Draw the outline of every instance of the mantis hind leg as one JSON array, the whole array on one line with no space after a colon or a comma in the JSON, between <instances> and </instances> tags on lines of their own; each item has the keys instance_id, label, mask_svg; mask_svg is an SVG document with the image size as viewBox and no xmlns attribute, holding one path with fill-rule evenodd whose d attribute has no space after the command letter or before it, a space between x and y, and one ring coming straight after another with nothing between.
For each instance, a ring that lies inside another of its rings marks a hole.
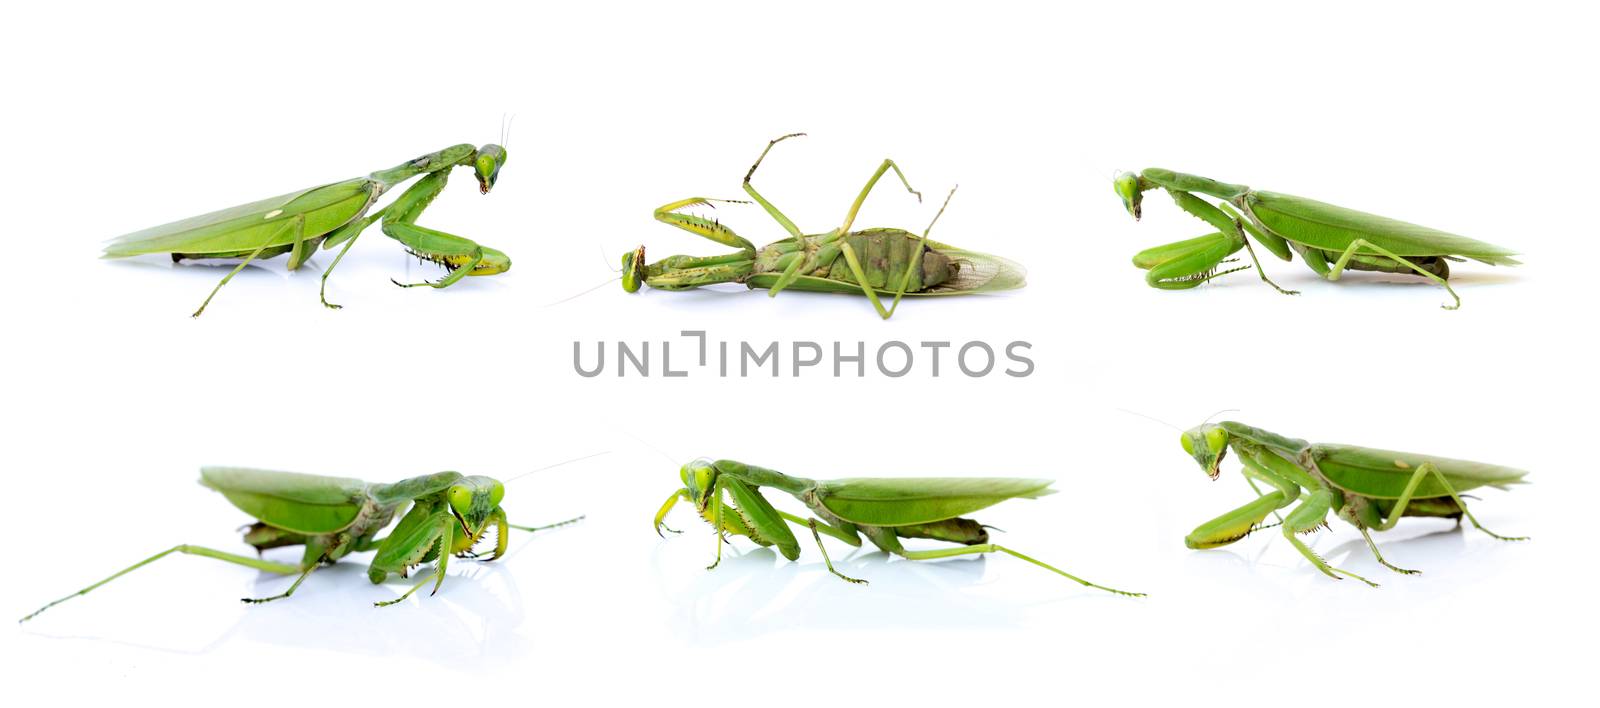
<instances>
[{"instance_id":1,"label":"mantis hind leg","mask_svg":"<svg viewBox=\"0 0 1600 708\"><path fill-rule=\"evenodd\" d=\"M857 255L847 239L842 238L837 242L840 254L845 258L847 265L862 291L883 319L889 319L897 309L906 291L911 277L917 268L922 267L922 256L932 229L944 212L957 188L952 189L913 250L906 269L896 290L895 297L888 308L883 307L869 281Z\"/></svg>"},{"instance_id":2,"label":"mantis hind leg","mask_svg":"<svg viewBox=\"0 0 1600 708\"><path fill-rule=\"evenodd\" d=\"M1305 501L1294 509L1283 522L1282 533L1300 553L1322 572L1332 578L1337 579L1342 575L1354 578L1375 588L1378 584L1352 572L1333 567L1300 540L1296 534L1311 532L1326 525L1325 518L1332 507L1332 493L1324 488L1313 492L1306 497Z\"/></svg>"},{"instance_id":3,"label":"mantis hind leg","mask_svg":"<svg viewBox=\"0 0 1600 708\"><path fill-rule=\"evenodd\" d=\"M195 318L199 317L222 287L260 255L285 228L292 228L294 236L294 245L291 253L300 253L303 242L305 219L303 213L285 222L284 226L275 231L257 248L253 251L240 263L221 279L196 311L191 316Z\"/></svg>"},{"instance_id":4,"label":"mantis hind leg","mask_svg":"<svg viewBox=\"0 0 1600 708\"><path fill-rule=\"evenodd\" d=\"M155 554L115 573L76 592L51 602L22 618L19 622L25 622L52 607L73 598L84 595L131 572L173 553L177 553L212 558L268 572L282 574L309 573L310 571L302 566L268 561L262 559L239 555L200 546L181 544Z\"/></svg>"},{"instance_id":5,"label":"mantis hind leg","mask_svg":"<svg viewBox=\"0 0 1600 708\"><path fill-rule=\"evenodd\" d=\"M1441 305L1442 309L1452 310L1459 309L1461 304L1459 296L1450 285L1446 279L1411 261L1364 239L1357 238L1344 250L1325 277L1331 281L1337 281L1347 266L1361 248L1368 248L1412 270L1445 288L1454 301L1452 305Z\"/></svg>"},{"instance_id":6,"label":"mantis hind leg","mask_svg":"<svg viewBox=\"0 0 1600 708\"><path fill-rule=\"evenodd\" d=\"M1530 539L1525 536L1504 536L1489 530L1478 522L1443 473L1431 461L1418 465L1401 494L1396 500L1387 517L1377 526L1378 530L1388 530L1395 526L1412 500L1415 493L1422 480L1429 475L1433 475L1462 513L1476 528L1496 539L1506 541L1521 541Z\"/></svg>"},{"instance_id":7,"label":"mantis hind leg","mask_svg":"<svg viewBox=\"0 0 1600 708\"><path fill-rule=\"evenodd\" d=\"M916 551L904 549L896 542L892 552L909 560L918 561L969 555L975 555L998 552L1010 555L1067 578L1084 586L1098 589L1116 594L1135 597L1145 597L1145 593L1120 590L1091 582L1017 551L998 544L988 543L957 547Z\"/></svg>"}]
</instances>

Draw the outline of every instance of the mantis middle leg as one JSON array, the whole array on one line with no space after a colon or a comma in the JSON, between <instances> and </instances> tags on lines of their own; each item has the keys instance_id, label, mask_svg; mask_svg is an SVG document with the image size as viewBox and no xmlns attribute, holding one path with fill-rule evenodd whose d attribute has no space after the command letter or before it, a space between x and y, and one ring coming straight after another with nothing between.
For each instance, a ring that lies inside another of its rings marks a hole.
<instances>
[{"instance_id":1,"label":"mantis middle leg","mask_svg":"<svg viewBox=\"0 0 1600 708\"><path fill-rule=\"evenodd\" d=\"M1307 496L1305 501L1293 510L1284 522L1282 529L1283 534L1299 552L1323 573L1335 579L1342 575L1354 578L1372 587L1378 587L1378 584L1352 572L1333 567L1297 538L1297 534L1310 532L1325 525L1325 517L1332 507L1332 493L1326 489L1318 489Z\"/></svg>"},{"instance_id":2,"label":"mantis middle leg","mask_svg":"<svg viewBox=\"0 0 1600 708\"><path fill-rule=\"evenodd\" d=\"M268 561L258 558L244 556L195 545L180 544L155 554L115 573L76 592L51 602L22 618L19 622L24 622L52 607L73 598L84 595L131 572L173 553L177 553L212 558L268 572L282 574L309 573L310 570L297 565Z\"/></svg>"}]
</instances>

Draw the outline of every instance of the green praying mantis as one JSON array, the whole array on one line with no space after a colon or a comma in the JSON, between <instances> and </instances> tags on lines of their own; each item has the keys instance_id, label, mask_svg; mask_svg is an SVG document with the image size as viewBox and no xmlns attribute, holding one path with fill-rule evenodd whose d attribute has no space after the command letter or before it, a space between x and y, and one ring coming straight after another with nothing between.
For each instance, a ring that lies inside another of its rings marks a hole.
<instances>
[{"instance_id":1,"label":"green praying mantis","mask_svg":"<svg viewBox=\"0 0 1600 708\"><path fill-rule=\"evenodd\" d=\"M1499 540L1519 541L1527 538L1498 535L1479 524L1459 494L1483 486L1501 488L1522 482L1525 470L1435 456L1337 444L1314 444L1233 421L1202 425L1182 432L1182 446L1214 481L1220 474L1220 465L1228 450L1234 451L1243 465L1242 473L1259 497L1198 527L1184 539L1189 548L1204 549L1228 545L1263 527L1266 516L1299 502L1279 523L1285 538L1320 571L1331 578L1352 577L1376 588L1378 584L1347 570L1334 568L1296 537L1323 527L1330 511L1357 528L1380 564L1400 574L1415 574L1420 572L1395 566L1384 559L1368 530L1387 531L1404 516L1466 518L1478 529ZM1262 493L1256 482L1267 484L1273 491Z\"/></svg>"},{"instance_id":2,"label":"green praying mantis","mask_svg":"<svg viewBox=\"0 0 1600 708\"><path fill-rule=\"evenodd\" d=\"M257 520L245 528L243 540L258 552L255 558L199 546L182 544L166 549L72 594L49 603L19 620L24 622L62 602L83 595L126 574L173 553L208 557L268 572L298 576L284 592L270 597L243 599L247 603L262 603L290 597L316 568L335 563L350 553L377 550L368 568L368 578L375 584L384 582L392 573L406 578L414 567L427 562L435 563L434 571L397 598L374 603L377 607L400 603L431 581L435 594L442 585L450 557L480 558L473 548L495 527L494 546L485 561L492 561L505 554L510 528L533 532L577 522L582 517L536 528L511 524L500 505L506 491L502 482L485 476L465 476L457 472L439 472L390 484L370 483L358 479L230 467L206 467L201 470L201 484L223 494L234 506ZM302 545L305 551L299 564L270 561L258 556L266 549ZM376 537L409 503L410 507L386 537Z\"/></svg>"},{"instance_id":3,"label":"green praying mantis","mask_svg":"<svg viewBox=\"0 0 1600 708\"><path fill-rule=\"evenodd\" d=\"M466 165L474 171L482 194L491 191L506 160L506 148L492 143L479 148L461 143L361 177L305 189L128 234L112 240L104 250L103 258L118 258L157 253L169 253L174 262L193 259L243 259L213 289L193 315L200 316L220 289L253 260L288 254L287 269L294 272L318 249L345 245L322 275L319 296L327 308L340 309L326 298L327 278L367 227L381 219L383 232L420 259L443 267L448 273L436 282L394 283L399 286L445 288L468 276L485 276L506 272L512 263L504 253L466 238L415 224L420 215L445 188L452 168ZM421 178L385 208L366 213L386 191L420 174Z\"/></svg>"},{"instance_id":4,"label":"green praying mantis","mask_svg":"<svg viewBox=\"0 0 1600 708\"><path fill-rule=\"evenodd\" d=\"M1491 265L1519 265L1512 250L1466 237L1295 196L1261 190L1153 167L1137 174L1124 172L1115 179L1113 187L1134 219L1141 218L1143 191L1165 189L1181 209L1213 226L1218 232L1142 251L1134 256L1134 265L1147 271L1146 284L1161 289L1186 289L1250 266L1218 270L1239 249L1246 249L1261 279L1284 294L1298 294L1277 285L1264 272L1247 235L1284 261L1292 260L1292 252L1299 254L1308 267L1329 281L1338 281L1346 269L1398 273L1415 273L1445 288L1454 301L1443 309L1459 309L1460 299L1449 283L1449 261L1470 259ZM1195 194L1210 196L1221 201L1214 205Z\"/></svg>"},{"instance_id":5,"label":"green praying mantis","mask_svg":"<svg viewBox=\"0 0 1600 708\"><path fill-rule=\"evenodd\" d=\"M791 235L760 249L718 221L680 212L694 206L714 207L714 202L749 203L697 197L671 202L654 210L655 219L723 245L739 249L736 253L706 257L675 255L647 265L643 246L622 256L622 286L628 293L637 292L642 284L661 290L684 290L721 283L742 283L751 288L766 288L770 297L788 289L865 295L883 319L889 319L904 296L950 296L1015 289L1025 285L1025 271L1018 265L1001 257L958 248L929 240L930 231L949 202L949 196L920 238L905 230L891 228L851 229L866 198L886 172L893 170L907 190L921 200L921 193L913 189L894 160L885 159L857 196L840 227L824 233L807 235L753 187L750 179L775 144L805 134L795 133L771 140L743 179L743 190ZM886 309L878 297L892 295L893 301Z\"/></svg>"},{"instance_id":6,"label":"green praying mantis","mask_svg":"<svg viewBox=\"0 0 1600 708\"><path fill-rule=\"evenodd\" d=\"M1011 555L1089 587L1129 596L1145 595L1095 584L1005 546L989 542L988 527L961 516L1013 498L1036 498L1053 493L1050 480L1010 478L860 478L820 481L786 475L777 471L734 461L699 459L680 468L682 487L667 498L654 517L657 534L666 527L663 520L680 499L690 500L699 514L717 530L717 557L708 570L720 564L724 536L744 536L761 546L775 546L787 560L796 560L801 549L788 524L809 529L830 573L850 583L863 584L867 581L845 575L834 568L821 539L821 533L858 548L862 534L883 552L916 561L997 552ZM759 491L763 486L781 490L801 501L816 516L804 518L777 510ZM955 548L909 550L900 543L908 537L960 544Z\"/></svg>"}]
</instances>

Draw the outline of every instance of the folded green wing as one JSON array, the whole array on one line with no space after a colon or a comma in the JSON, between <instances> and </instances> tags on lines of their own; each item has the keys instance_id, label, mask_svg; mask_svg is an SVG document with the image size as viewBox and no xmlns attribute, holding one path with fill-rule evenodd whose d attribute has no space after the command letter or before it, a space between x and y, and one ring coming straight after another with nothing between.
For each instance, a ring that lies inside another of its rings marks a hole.
<instances>
[{"instance_id":1,"label":"folded green wing","mask_svg":"<svg viewBox=\"0 0 1600 708\"><path fill-rule=\"evenodd\" d=\"M356 518L367 499L367 483L357 479L231 467L206 467L201 469L201 484L221 493L240 510L271 526L304 534L331 533L347 527Z\"/></svg>"},{"instance_id":2,"label":"folded green wing","mask_svg":"<svg viewBox=\"0 0 1600 708\"><path fill-rule=\"evenodd\" d=\"M1527 471L1499 465L1429 455L1336 444L1319 444L1315 446L1318 467L1329 481L1339 488L1372 498L1399 498L1417 468L1425 462L1431 462L1441 471L1458 493L1484 486L1500 487L1521 482ZM1413 493L1416 498L1440 497L1448 494L1433 475L1426 475Z\"/></svg>"},{"instance_id":3,"label":"folded green wing","mask_svg":"<svg viewBox=\"0 0 1600 708\"><path fill-rule=\"evenodd\" d=\"M1250 210L1267 227L1292 241L1335 252L1344 251L1356 238L1365 238L1400 256L1461 256L1492 265L1517 265L1516 252L1506 248L1451 233L1291 195L1264 191L1256 191L1251 193Z\"/></svg>"},{"instance_id":4,"label":"folded green wing","mask_svg":"<svg viewBox=\"0 0 1600 708\"><path fill-rule=\"evenodd\" d=\"M818 498L825 507L845 521L870 526L898 526L929 523L957 517L1014 498L1035 498L1052 493L1050 480L1015 478L855 478L821 482L817 489Z\"/></svg>"},{"instance_id":5,"label":"folded green wing","mask_svg":"<svg viewBox=\"0 0 1600 708\"><path fill-rule=\"evenodd\" d=\"M233 253L253 250L264 245L285 245L293 242L293 229L284 228L285 222L303 214L306 218L304 237L308 240L325 234L363 214L382 191L381 184L366 178L357 178L274 197L127 234L107 242L103 257L114 258L156 253Z\"/></svg>"}]
</instances>

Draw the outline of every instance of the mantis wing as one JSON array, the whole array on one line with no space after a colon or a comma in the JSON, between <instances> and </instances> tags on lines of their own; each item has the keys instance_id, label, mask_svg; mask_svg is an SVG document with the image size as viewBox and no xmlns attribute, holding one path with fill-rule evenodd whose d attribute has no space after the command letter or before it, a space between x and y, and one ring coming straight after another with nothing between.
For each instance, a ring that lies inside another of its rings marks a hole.
<instances>
[{"instance_id":1,"label":"mantis wing","mask_svg":"<svg viewBox=\"0 0 1600 708\"><path fill-rule=\"evenodd\" d=\"M364 213L383 191L382 184L366 178L357 178L269 198L124 235L108 242L102 257L115 258L155 253L188 253L192 254L248 252L264 245L285 245L293 242L293 229L284 228L284 222L302 215L306 218L304 236L307 240L326 234Z\"/></svg>"},{"instance_id":2,"label":"mantis wing","mask_svg":"<svg viewBox=\"0 0 1600 708\"><path fill-rule=\"evenodd\" d=\"M817 488L817 497L826 508L845 521L868 526L900 526L930 523L953 518L1014 498L1035 498L1055 492L1049 488L1052 480L1015 478L855 478L820 482Z\"/></svg>"},{"instance_id":3,"label":"mantis wing","mask_svg":"<svg viewBox=\"0 0 1600 708\"><path fill-rule=\"evenodd\" d=\"M1366 497L1391 499L1399 497L1417 468L1424 462L1430 462L1440 470L1458 493L1483 486L1502 487L1506 485L1520 483L1527 471L1498 465L1428 455L1337 444L1318 444L1317 466L1329 481L1340 488ZM1413 493L1416 498L1441 497L1448 495L1433 475L1426 475Z\"/></svg>"},{"instance_id":4,"label":"mantis wing","mask_svg":"<svg viewBox=\"0 0 1600 708\"><path fill-rule=\"evenodd\" d=\"M1268 228L1292 241L1339 253L1358 238L1366 239L1401 256L1461 256L1492 265L1520 265L1512 256L1517 254L1506 248L1458 235L1296 196L1256 190L1250 197L1250 211Z\"/></svg>"},{"instance_id":5,"label":"mantis wing","mask_svg":"<svg viewBox=\"0 0 1600 708\"><path fill-rule=\"evenodd\" d=\"M356 479L231 467L206 467L201 469L201 484L221 493L240 510L271 526L303 534L331 533L347 527L354 521L368 499L366 482Z\"/></svg>"}]
</instances>

